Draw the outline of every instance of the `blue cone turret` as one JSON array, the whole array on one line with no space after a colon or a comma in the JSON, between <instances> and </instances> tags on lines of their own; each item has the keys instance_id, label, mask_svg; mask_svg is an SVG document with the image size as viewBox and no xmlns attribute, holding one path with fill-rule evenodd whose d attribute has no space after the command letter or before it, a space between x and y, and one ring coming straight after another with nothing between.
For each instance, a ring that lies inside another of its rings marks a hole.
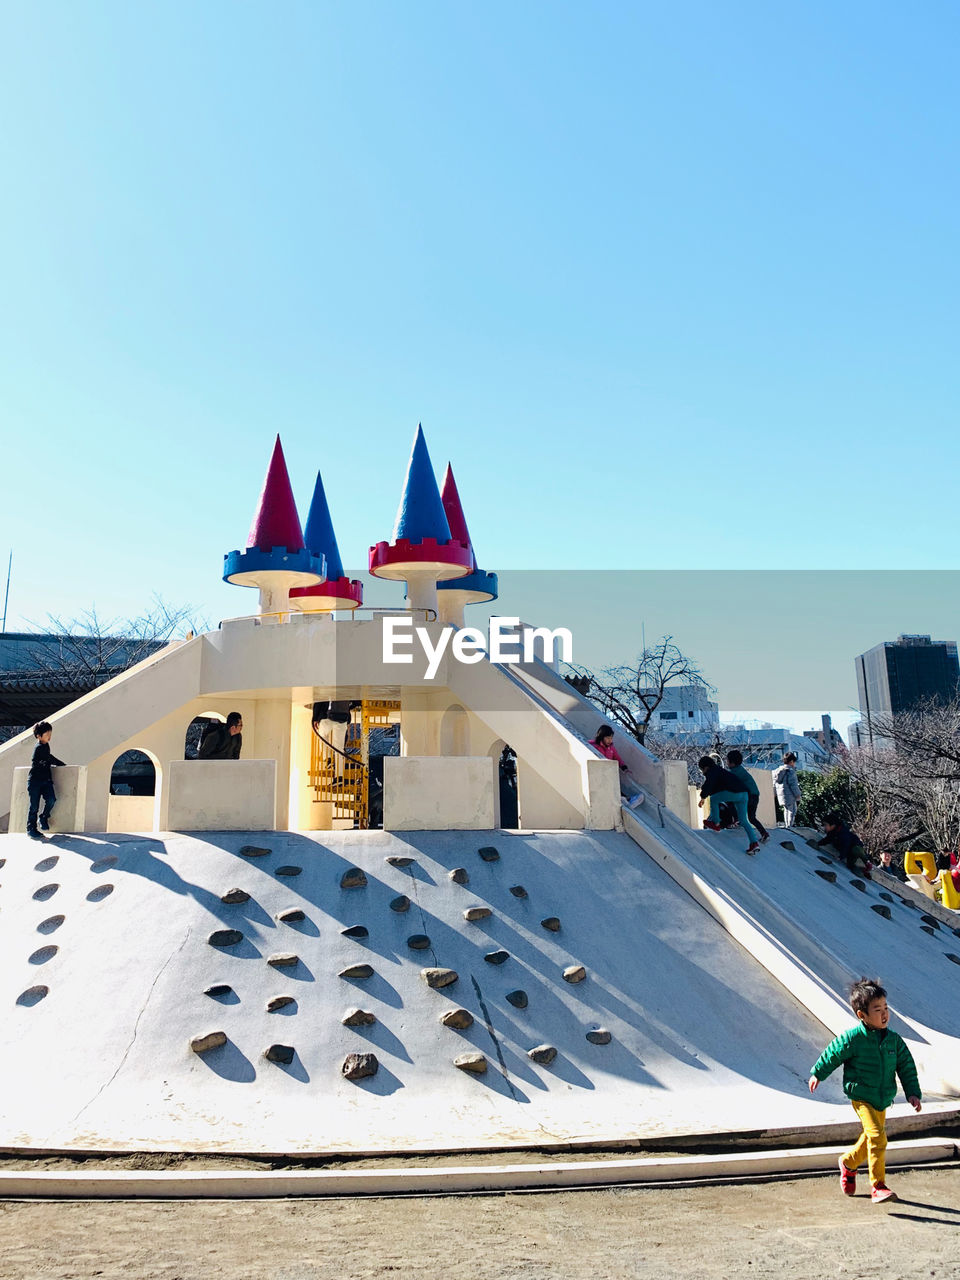
<instances>
[{"instance_id":1,"label":"blue cone turret","mask_svg":"<svg viewBox=\"0 0 960 1280\"><path fill-rule=\"evenodd\" d=\"M318 472L313 495L304 533L304 541L307 549L314 553L325 557L327 578L333 580L343 578L343 567L320 473Z\"/></svg>"},{"instance_id":2,"label":"blue cone turret","mask_svg":"<svg viewBox=\"0 0 960 1280\"><path fill-rule=\"evenodd\" d=\"M392 537L394 544L403 539L413 545L430 538L441 544L450 542L451 533L422 429L418 423Z\"/></svg>"},{"instance_id":3,"label":"blue cone turret","mask_svg":"<svg viewBox=\"0 0 960 1280\"><path fill-rule=\"evenodd\" d=\"M362 583L358 580L350 580L345 575L321 476L318 472L304 534L304 539L307 549L324 560L326 567L326 581L318 586L292 589L290 596L292 605L306 612L331 612L356 609L362 602Z\"/></svg>"}]
</instances>

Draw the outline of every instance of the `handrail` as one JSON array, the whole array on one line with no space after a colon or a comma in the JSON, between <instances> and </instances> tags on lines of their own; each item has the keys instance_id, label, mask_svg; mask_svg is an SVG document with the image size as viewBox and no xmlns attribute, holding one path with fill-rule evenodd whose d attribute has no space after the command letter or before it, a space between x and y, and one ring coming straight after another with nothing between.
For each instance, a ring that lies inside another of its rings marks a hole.
<instances>
[{"instance_id":1,"label":"handrail","mask_svg":"<svg viewBox=\"0 0 960 1280\"><path fill-rule=\"evenodd\" d=\"M361 757L349 754L337 747L320 733L316 726L312 725L313 732L319 740L329 747L332 751L341 756L355 766L359 766L361 770L365 770L369 773L369 765L364 763Z\"/></svg>"},{"instance_id":2,"label":"handrail","mask_svg":"<svg viewBox=\"0 0 960 1280\"><path fill-rule=\"evenodd\" d=\"M263 619L276 618L281 626L288 623L292 617L305 615L312 616L332 616L331 611L326 609L289 609L285 610L243 615L237 615L221 619L218 628L227 623L252 620L255 624L260 625ZM437 611L431 608L409 609L398 606L367 606L350 612L350 621L356 620L357 616L369 614L372 618L385 615L393 615L398 616L407 615L419 618L428 623L438 621Z\"/></svg>"}]
</instances>

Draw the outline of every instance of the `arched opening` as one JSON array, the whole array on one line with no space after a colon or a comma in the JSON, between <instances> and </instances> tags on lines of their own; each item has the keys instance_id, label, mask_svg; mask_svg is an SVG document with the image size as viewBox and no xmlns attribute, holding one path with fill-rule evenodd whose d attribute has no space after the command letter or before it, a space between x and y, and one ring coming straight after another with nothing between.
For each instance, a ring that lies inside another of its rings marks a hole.
<instances>
[{"instance_id":1,"label":"arched opening","mask_svg":"<svg viewBox=\"0 0 960 1280\"><path fill-rule=\"evenodd\" d=\"M488 753L497 763L497 773L498 783L496 808L497 812L497 826L507 829L519 829L521 825L518 782L517 756L513 748L502 739L498 739L490 747Z\"/></svg>"},{"instance_id":2,"label":"arched opening","mask_svg":"<svg viewBox=\"0 0 960 1280\"><path fill-rule=\"evenodd\" d=\"M153 797L156 793L156 766L151 756L140 750L134 749L123 753L115 760L111 770L110 796L128 796Z\"/></svg>"},{"instance_id":3,"label":"arched opening","mask_svg":"<svg viewBox=\"0 0 960 1280\"><path fill-rule=\"evenodd\" d=\"M199 758L199 745L204 735L213 725L226 723L226 716L218 712L212 711L206 711L193 718L186 730L184 746L184 760L195 760Z\"/></svg>"},{"instance_id":4,"label":"arched opening","mask_svg":"<svg viewBox=\"0 0 960 1280\"><path fill-rule=\"evenodd\" d=\"M447 708L442 717L440 731L440 754L444 756L466 756L469 752L469 723L466 711L457 703Z\"/></svg>"},{"instance_id":5,"label":"arched opening","mask_svg":"<svg viewBox=\"0 0 960 1280\"><path fill-rule=\"evenodd\" d=\"M157 807L160 793L161 771L159 761L152 753L139 749L131 749L120 754L114 761L110 776L106 831L111 832L130 832L153 831L157 829Z\"/></svg>"}]
</instances>

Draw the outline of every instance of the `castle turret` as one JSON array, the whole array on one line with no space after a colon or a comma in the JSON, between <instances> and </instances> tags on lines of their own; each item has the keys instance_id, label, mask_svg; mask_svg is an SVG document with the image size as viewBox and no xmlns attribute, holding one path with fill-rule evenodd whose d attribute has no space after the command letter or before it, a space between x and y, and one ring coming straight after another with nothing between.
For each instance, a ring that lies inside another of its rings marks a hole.
<instances>
[{"instance_id":1,"label":"castle turret","mask_svg":"<svg viewBox=\"0 0 960 1280\"><path fill-rule=\"evenodd\" d=\"M448 463L441 492L441 499L452 537L468 546L470 552L472 569L465 577L438 583L439 619L463 627L465 605L487 602L498 598L498 576L478 569L476 559L451 465Z\"/></svg>"},{"instance_id":2,"label":"castle turret","mask_svg":"<svg viewBox=\"0 0 960 1280\"><path fill-rule=\"evenodd\" d=\"M381 542L370 548L369 567L371 574L382 578L406 581L410 610L438 610L437 581L464 577L471 570L473 558L469 546L452 536L432 467L422 429L418 425L391 542Z\"/></svg>"},{"instance_id":3,"label":"castle turret","mask_svg":"<svg viewBox=\"0 0 960 1280\"><path fill-rule=\"evenodd\" d=\"M315 586L325 580L324 555L306 549L280 441L278 434L244 551L236 550L225 554L223 580L237 585L257 587L260 593L259 608L261 614L284 612L289 608L290 588Z\"/></svg>"},{"instance_id":4,"label":"castle turret","mask_svg":"<svg viewBox=\"0 0 960 1280\"><path fill-rule=\"evenodd\" d=\"M356 609L362 602L362 583L345 576L320 473L318 471L315 487L304 534L304 540L308 550L324 559L326 567L326 581L316 586L293 588L290 592L291 606L307 612L350 610Z\"/></svg>"}]
</instances>

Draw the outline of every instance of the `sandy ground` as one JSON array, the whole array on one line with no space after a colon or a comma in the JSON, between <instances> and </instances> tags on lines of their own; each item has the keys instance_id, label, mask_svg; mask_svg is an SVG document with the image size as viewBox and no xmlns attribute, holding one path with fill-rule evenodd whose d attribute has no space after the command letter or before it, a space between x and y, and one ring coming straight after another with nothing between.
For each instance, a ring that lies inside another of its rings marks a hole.
<instances>
[{"instance_id":1,"label":"sandy ground","mask_svg":"<svg viewBox=\"0 0 960 1280\"><path fill-rule=\"evenodd\" d=\"M840 1195L836 1176L745 1184L438 1198L209 1202L0 1202L0 1275L3 1280L119 1280L361 1280L392 1275L480 1280L537 1280L665 1278L687 1280L790 1276L791 1280L956 1278L960 1272L960 1165L899 1171L890 1176L902 1199L887 1206L873 1206L862 1193L851 1200Z\"/></svg>"}]
</instances>

